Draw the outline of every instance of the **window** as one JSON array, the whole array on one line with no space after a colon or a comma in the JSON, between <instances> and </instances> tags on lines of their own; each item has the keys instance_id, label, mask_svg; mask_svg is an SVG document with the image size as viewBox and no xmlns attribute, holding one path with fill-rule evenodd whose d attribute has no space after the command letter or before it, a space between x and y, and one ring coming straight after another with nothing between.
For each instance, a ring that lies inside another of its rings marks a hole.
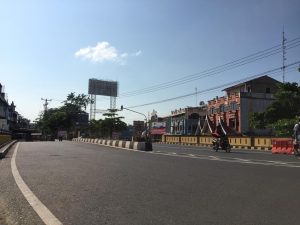
<instances>
[{"instance_id":1,"label":"window","mask_svg":"<svg viewBox=\"0 0 300 225\"><path fill-rule=\"evenodd\" d=\"M231 118L230 120L229 118L229 127L231 128L235 128L235 123L236 125L235 118Z\"/></svg>"},{"instance_id":2,"label":"window","mask_svg":"<svg viewBox=\"0 0 300 225\"><path fill-rule=\"evenodd\" d=\"M219 108L220 110L220 112L224 112L225 111L225 107L224 104L221 104Z\"/></svg>"},{"instance_id":3,"label":"window","mask_svg":"<svg viewBox=\"0 0 300 225\"><path fill-rule=\"evenodd\" d=\"M271 93L270 88L266 88L266 93Z\"/></svg>"}]
</instances>

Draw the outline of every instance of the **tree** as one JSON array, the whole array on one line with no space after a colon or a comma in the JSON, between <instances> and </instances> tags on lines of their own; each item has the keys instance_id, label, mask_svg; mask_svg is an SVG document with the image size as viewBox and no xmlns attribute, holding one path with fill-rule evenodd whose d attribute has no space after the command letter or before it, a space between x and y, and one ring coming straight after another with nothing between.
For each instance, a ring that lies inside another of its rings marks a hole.
<instances>
[{"instance_id":1,"label":"tree","mask_svg":"<svg viewBox=\"0 0 300 225\"><path fill-rule=\"evenodd\" d=\"M257 129L272 128L275 132L275 136L290 136L297 117L300 116L300 86L298 86L298 83L292 83L286 82L288 83L280 83L278 91L273 95L276 99L264 112L260 113L252 113L249 117L249 123L251 127Z\"/></svg>"},{"instance_id":2,"label":"tree","mask_svg":"<svg viewBox=\"0 0 300 225\"><path fill-rule=\"evenodd\" d=\"M277 121L270 125L275 131L276 136L281 137L291 137L293 134L293 128L295 124L295 119L281 119Z\"/></svg>"},{"instance_id":3,"label":"tree","mask_svg":"<svg viewBox=\"0 0 300 225\"><path fill-rule=\"evenodd\" d=\"M90 132L92 137L99 137L103 136L103 131L102 126L103 120L101 119L97 120L93 119L95 120L91 120L89 123Z\"/></svg>"},{"instance_id":4,"label":"tree","mask_svg":"<svg viewBox=\"0 0 300 225\"><path fill-rule=\"evenodd\" d=\"M106 117L105 118L102 122L101 128L102 127L103 134L107 136L112 137L112 132L119 132L127 129L127 127L126 123L121 120L122 119L125 117L119 117L116 112L119 111L116 109L109 109L109 112L102 115Z\"/></svg>"},{"instance_id":5,"label":"tree","mask_svg":"<svg viewBox=\"0 0 300 225\"><path fill-rule=\"evenodd\" d=\"M281 119L293 119L298 115L299 117L300 111L300 88L297 83L290 83L286 82L288 83L283 83L279 85L279 89L275 95L276 100L269 106L265 112L265 119L269 124L277 121Z\"/></svg>"},{"instance_id":6,"label":"tree","mask_svg":"<svg viewBox=\"0 0 300 225\"><path fill-rule=\"evenodd\" d=\"M91 103L92 103L92 101L89 97L88 95L83 94L79 94L76 96L74 92L71 92L71 93L67 95L67 99L64 102L63 100L64 106L65 108L72 111L79 111L86 110L87 105Z\"/></svg>"},{"instance_id":7,"label":"tree","mask_svg":"<svg viewBox=\"0 0 300 225\"><path fill-rule=\"evenodd\" d=\"M265 129L266 127L265 115L263 111L263 113L253 112L255 113L250 113L249 118L249 124L251 128L260 129Z\"/></svg>"},{"instance_id":8,"label":"tree","mask_svg":"<svg viewBox=\"0 0 300 225\"><path fill-rule=\"evenodd\" d=\"M37 126L41 129L44 134L56 136L59 130L64 130L68 132L75 130L76 124L76 115L83 113L87 106L91 101L87 95L81 94L76 95L73 91L72 93L68 94L66 100L62 102L64 105L58 108L51 108L44 112L37 121Z\"/></svg>"}]
</instances>

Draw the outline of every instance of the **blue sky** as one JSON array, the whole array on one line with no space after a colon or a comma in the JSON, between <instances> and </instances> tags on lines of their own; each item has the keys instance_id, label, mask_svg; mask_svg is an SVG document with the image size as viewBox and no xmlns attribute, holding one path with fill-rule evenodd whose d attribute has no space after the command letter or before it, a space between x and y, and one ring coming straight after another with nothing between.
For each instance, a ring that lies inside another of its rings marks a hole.
<instances>
[{"instance_id":1,"label":"blue sky","mask_svg":"<svg viewBox=\"0 0 300 225\"><path fill-rule=\"evenodd\" d=\"M267 71L282 66L282 55L278 54L211 76L155 92L131 97L121 97L122 93L133 91L174 80L221 65L280 44L282 40L282 30L284 25L287 42L300 37L300 0L255 0L251 1L211 0L207 1L197 0L110 0L106 1L86 0L18 1L12 0L8 1L0 0L0 26L1 30L0 53L0 83L5 86L5 91L8 95L9 101L14 101L17 106L17 111L33 121L43 108L41 98L53 99L48 107L57 107L69 92L87 93L89 78L119 81L120 96L117 100L117 108L121 105L128 107L170 98L194 92L196 88L200 91ZM188 106L195 106L197 102L211 99L224 94L220 89L214 91L168 102L135 108L134 110L147 114L155 109L159 116L167 116L171 110ZM287 64L300 60L300 46L287 49ZM109 98L97 96L97 109L109 109ZM286 81L299 82L300 73L295 70L286 74ZM121 112L128 123L143 118L130 112ZM280 73L275 79L282 80ZM96 118L102 118L100 113Z\"/></svg>"}]
</instances>

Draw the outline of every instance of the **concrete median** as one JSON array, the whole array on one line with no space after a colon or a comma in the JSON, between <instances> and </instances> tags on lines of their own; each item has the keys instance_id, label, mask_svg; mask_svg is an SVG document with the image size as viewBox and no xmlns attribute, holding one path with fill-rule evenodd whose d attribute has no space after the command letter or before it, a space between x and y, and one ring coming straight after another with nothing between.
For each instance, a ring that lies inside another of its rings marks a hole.
<instances>
[{"instance_id":1,"label":"concrete median","mask_svg":"<svg viewBox=\"0 0 300 225\"><path fill-rule=\"evenodd\" d=\"M18 141L16 140L12 141L10 141L5 143L0 146L0 159L4 158L7 153L12 146L14 144Z\"/></svg>"},{"instance_id":2,"label":"concrete median","mask_svg":"<svg viewBox=\"0 0 300 225\"><path fill-rule=\"evenodd\" d=\"M112 147L116 147L121 148L130 149L142 151L152 151L152 143L148 142L136 142L128 141L114 140L96 139L84 138L86 139L79 138L75 138L71 140L74 141L87 143L91 143L95 144L104 145Z\"/></svg>"}]
</instances>

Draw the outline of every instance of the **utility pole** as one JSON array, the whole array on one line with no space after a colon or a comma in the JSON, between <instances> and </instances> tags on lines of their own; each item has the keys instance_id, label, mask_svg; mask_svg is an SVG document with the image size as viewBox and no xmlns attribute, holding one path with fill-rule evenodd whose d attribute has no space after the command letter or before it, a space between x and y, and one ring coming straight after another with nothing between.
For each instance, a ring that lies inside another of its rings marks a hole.
<instances>
[{"instance_id":1,"label":"utility pole","mask_svg":"<svg viewBox=\"0 0 300 225\"><path fill-rule=\"evenodd\" d=\"M196 103L196 108L198 106L197 97L197 86L195 89L195 93Z\"/></svg>"},{"instance_id":2,"label":"utility pole","mask_svg":"<svg viewBox=\"0 0 300 225\"><path fill-rule=\"evenodd\" d=\"M285 68L286 66L285 67L286 55L286 44L285 46L287 39L285 37L284 28L283 26L282 39L282 75L283 83L285 83Z\"/></svg>"},{"instance_id":3,"label":"utility pole","mask_svg":"<svg viewBox=\"0 0 300 225\"><path fill-rule=\"evenodd\" d=\"M48 104L50 103L47 103L53 100L51 99L49 99L45 98L47 99L41 98L42 101L45 101L43 105L44 107L44 114L48 109Z\"/></svg>"}]
</instances>

